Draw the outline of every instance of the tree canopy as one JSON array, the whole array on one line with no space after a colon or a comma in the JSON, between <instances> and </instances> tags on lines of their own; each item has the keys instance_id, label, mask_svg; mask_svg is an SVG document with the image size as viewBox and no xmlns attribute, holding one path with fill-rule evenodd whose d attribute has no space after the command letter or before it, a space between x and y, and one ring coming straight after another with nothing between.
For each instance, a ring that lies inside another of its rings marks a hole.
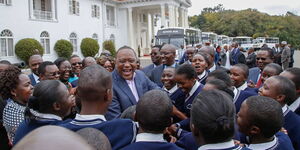
<instances>
[{"instance_id":1,"label":"tree canopy","mask_svg":"<svg viewBox=\"0 0 300 150\"><path fill-rule=\"evenodd\" d=\"M231 37L240 36L249 36L254 38L259 37L279 37L281 41L286 41L295 47L300 48L300 16L295 15L291 12L287 12L285 15L277 16L272 16L268 14L260 12L255 9L249 9L239 11L226 9L220 4L212 8L204 8L201 13L201 14L189 17L190 26L192 27L201 29L203 31L209 31L214 32L220 35L223 34Z\"/></svg>"}]
</instances>

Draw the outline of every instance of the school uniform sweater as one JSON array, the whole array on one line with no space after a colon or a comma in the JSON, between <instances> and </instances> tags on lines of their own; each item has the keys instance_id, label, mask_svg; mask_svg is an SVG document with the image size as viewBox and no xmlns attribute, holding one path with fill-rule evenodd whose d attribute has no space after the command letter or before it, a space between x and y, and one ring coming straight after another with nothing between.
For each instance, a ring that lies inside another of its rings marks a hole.
<instances>
[{"instance_id":1,"label":"school uniform sweater","mask_svg":"<svg viewBox=\"0 0 300 150\"><path fill-rule=\"evenodd\" d=\"M295 149L299 149L300 150L300 116L299 116L295 113L290 110L287 106L286 104L282 109L283 109L284 119L284 123L283 127L287 130L289 136Z\"/></svg>"}]
</instances>

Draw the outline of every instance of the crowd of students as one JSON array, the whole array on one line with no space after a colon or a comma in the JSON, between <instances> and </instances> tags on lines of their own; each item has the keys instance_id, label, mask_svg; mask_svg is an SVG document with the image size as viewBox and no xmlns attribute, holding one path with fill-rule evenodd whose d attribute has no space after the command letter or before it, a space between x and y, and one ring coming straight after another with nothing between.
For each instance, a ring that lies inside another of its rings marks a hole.
<instances>
[{"instance_id":1,"label":"crowd of students","mask_svg":"<svg viewBox=\"0 0 300 150\"><path fill-rule=\"evenodd\" d=\"M240 63L233 64L226 68L221 66L215 61L216 53L215 48L208 46L199 47L187 46L185 55L181 64L176 62L176 47L169 44L154 46L151 51L152 64L144 67L140 67L135 51L127 46L119 48L114 59L108 51L104 53L96 60L91 57L81 58L75 55L68 59L58 58L54 62L44 61L41 55L35 55L31 56L28 63L32 73L28 75L24 74L20 69L6 61L0 61L0 72L1 120L0 137L1 149L58 149L149 150L214 150L239 150L243 149L264 150L300 150L300 68L289 68L284 70L278 64L274 63L274 55L272 50L264 48L257 51L256 67L250 69L247 65Z\"/></svg>"}]
</instances>

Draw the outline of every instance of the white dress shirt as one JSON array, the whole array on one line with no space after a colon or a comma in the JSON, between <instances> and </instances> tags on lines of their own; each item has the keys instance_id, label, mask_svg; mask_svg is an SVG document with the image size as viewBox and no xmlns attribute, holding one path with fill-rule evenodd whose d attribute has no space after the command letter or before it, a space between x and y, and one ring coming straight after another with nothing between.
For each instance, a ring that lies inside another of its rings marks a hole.
<instances>
[{"instance_id":1,"label":"white dress shirt","mask_svg":"<svg viewBox=\"0 0 300 150\"><path fill-rule=\"evenodd\" d=\"M289 107L289 109L293 111L294 112L300 105L300 97L297 97L299 98L295 100Z\"/></svg>"},{"instance_id":2,"label":"white dress shirt","mask_svg":"<svg viewBox=\"0 0 300 150\"><path fill-rule=\"evenodd\" d=\"M163 137L163 134L159 134L147 133L140 133L138 134L137 134L136 138L136 142L166 142Z\"/></svg>"},{"instance_id":3,"label":"white dress shirt","mask_svg":"<svg viewBox=\"0 0 300 150\"><path fill-rule=\"evenodd\" d=\"M129 87L137 102L138 102L139 98L135 83L134 79L136 74L134 73L132 80L126 80L127 83Z\"/></svg>"},{"instance_id":4,"label":"white dress shirt","mask_svg":"<svg viewBox=\"0 0 300 150\"><path fill-rule=\"evenodd\" d=\"M216 149L225 149L230 148L235 146L234 142L233 140L229 140L231 141L220 143L210 144L206 144L199 147L198 150L206 150L213 149L211 150Z\"/></svg>"},{"instance_id":5,"label":"white dress shirt","mask_svg":"<svg viewBox=\"0 0 300 150\"><path fill-rule=\"evenodd\" d=\"M278 145L278 141L276 137L274 135L274 139L272 141L264 143L254 144L250 144L247 148L255 150L265 150L270 149L277 146Z\"/></svg>"},{"instance_id":6,"label":"white dress shirt","mask_svg":"<svg viewBox=\"0 0 300 150\"><path fill-rule=\"evenodd\" d=\"M243 84L239 87L236 89L240 90L244 90L248 87L247 82L243 82L245 83Z\"/></svg>"}]
</instances>

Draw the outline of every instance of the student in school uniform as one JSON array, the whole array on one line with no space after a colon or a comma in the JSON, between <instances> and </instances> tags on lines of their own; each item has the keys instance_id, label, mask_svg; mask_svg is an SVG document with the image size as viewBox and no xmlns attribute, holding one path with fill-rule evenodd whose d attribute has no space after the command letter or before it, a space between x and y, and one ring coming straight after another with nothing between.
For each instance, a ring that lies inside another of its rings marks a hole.
<instances>
[{"instance_id":1,"label":"student in school uniform","mask_svg":"<svg viewBox=\"0 0 300 150\"><path fill-rule=\"evenodd\" d=\"M164 69L162 74L161 81L163 84L163 89L169 96L173 94L178 88L178 87L175 80L175 68L173 68L169 67Z\"/></svg>"},{"instance_id":2,"label":"student in school uniform","mask_svg":"<svg viewBox=\"0 0 300 150\"><path fill-rule=\"evenodd\" d=\"M25 111L25 119L20 125L17 130L15 138L14 143L15 144L30 132L35 129L42 126L49 125L56 125L62 123L63 118L67 116L71 113L71 109L75 106L74 96L70 95L66 86L61 82L57 80L45 80L40 82L36 85L34 90L33 95L29 100L28 106Z\"/></svg>"},{"instance_id":3,"label":"student in school uniform","mask_svg":"<svg viewBox=\"0 0 300 150\"><path fill-rule=\"evenodd\" d=\"M248 87L247 80L249 72L249 69L247 65L243 64L235 64L237 65L233 65L230 69L230 77L232 81L233 86L239 90L250 91L248 92L253 92L257 93L258 91L258 89L256 88L252 88Z\"/></svg>"},{"instance_id":4,"label":"student in school uniform","mask_svg":"<svg viewBox=\"0 0 300 150\"><path fill-rule=\"evenodd\" d=\"M296 98L296 89L294 83L290 80L284 77L280 76L272 76L266 80L263 86L259 90L259 95L264 96L266 96L272 98L280 103L282 107L282 111L284 115L284 126L283 124L284 129L286 129L295 149L300 149L300 125L299 127L300 121L300 116L299 116L288 108L287 103L290 103L290 101L294 101Z\"/></svg>"},{"instance_id":5,"label":"student in school uniform","mask_svg":"<svg viewBox=\"0 0 300 150\"><path fill-rule=\"evenodd\" d=\"M262 71L262 75L261 73L262 77L262 83L264 83L269 77L278 75L283 71L281 66L275 63L271 63L267 65L266 65L264 69Z\"/></svg>"},{"instance_id":6,"label":"student in school uniform","mask_svg":"<svg viewBox=\"0 0 300 150\"><path fill-rule=\"evenodd\" d=\"M266 150L270 149L277 150L293 150L293 146L288 136L281 132L279 132L283 125L284 120L283 115L280 104L272 99L267 97L261 96L253 96L244 101L238 114L237 115L237 122L239 126L239 130L248 137L249 143L250 144L246 146L250 149L257 150ZM277 133L279 136L274 135Z\"/></svg>"},{"instance_id":7,"label":"student in school uniform","mask_svg":"<svg viewBox=\"0 0 300 150\"><path fill-rule=\"evenodd\" d=\"M289 68L284 71L279 75L282 76L283 76L289 79L294 82L295 86L296 86L297 98L295 101L290 101L288 105L289 105L289 109L299 115L300 115L300 68L296 68L297 67L293 68Z\"/></svg>"},{"instance_id":8,"label":"student in school uniform","mask_svg":"<svg viewBox=\"0 0 300 150\"><path fill-rule=\"evenodd\" d=\"M217 90L210 90L208 91L204 91L200 93L194 101L192 106L191 113L191 129L196 141L200 146L197 150L208 150L206 149L215 150L224 150L243 149L247 149L235 144L232 139L234 135L235 127L234 128L235 116L235 108L233 104L230 96L224 92Z\"/></svg>"},{"instance_id":9,"label":"student in school uniform","mask_svg":"<svg viewBox=\"0 0 300 150\"><path fill-rule=\"evenodd\" d=\"M171 125L172 121L172 104L168 96L165 92L158 90L153 90L144 94L141 98L137 104L136 109L135 119L136 119L139 125L139 133L137 134L135 143L129 145L121 150L182 150L173 143L168 143L164 138L164 133L167 127Z\"/></svg>"},{"instance_id":10,"label":"student in school uniform","mask_svg":"<svg viewBox=\"0 0 300 150\"><path fill-rule=\"evenodd\" d=\"M198 82L199 82L204 85L206 83L206 79L208 75L208 71L207 71L209 59L206 53L200 52L199 52L195 54L192 59L192 63L191 63L195 69L196 70Z\"/></svg>"},{"instance_id":11,"label":"student in school uniform","mask_svg":"<svg viewBox=\"0 0 300 150\"><path fill-rule=\"evenodd\" d=\"M103 132L108 138L111 144L113 150L120 149L130 144L135 140L136 130L137 130L136 125L133 121L129 120L115 119L111 121L106 121L105 114L111 102L112 98L112 75L104 68L98 65L92 65L82 70L79 78L77 90L76 94L76 98L80 99L81 103L81 109L80 114L76 114L76 118L67 123L60 125L74 131L76 131L88 127L95 128Z\"/></svg>"},{"instance_id":12,"label":"student in school uniform","mask_svg":"<svg viewBox=\"0 0 300 150\"><path fill-rule=\"evenodd\" d=\"M232 89L233 93L234 93L233 102L234 103L236 107L236 111L238 112L243 101L247 98L251 96L257 95L257 93L247 91L243 90L240 90L233 86L229 75L225 71L221 70L217 70L212 72L208 75L207 82L211 80L218 79L219 79L225 82L228 87Z\"/></svg>"}]
</instances>

